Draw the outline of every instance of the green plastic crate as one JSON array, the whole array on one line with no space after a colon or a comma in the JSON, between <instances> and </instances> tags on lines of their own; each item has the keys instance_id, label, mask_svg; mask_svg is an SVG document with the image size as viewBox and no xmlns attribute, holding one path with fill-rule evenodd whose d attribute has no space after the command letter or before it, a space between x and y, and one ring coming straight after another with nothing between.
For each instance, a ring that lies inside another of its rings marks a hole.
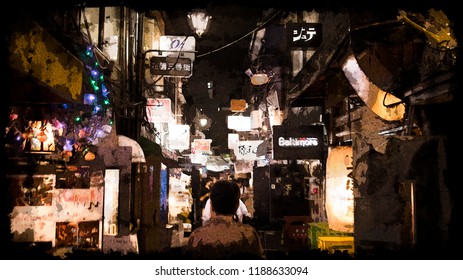
<instances>
[{"instance_id":1,"label":"green plastic crate","mask_svg":"<svg viewBox=\"0 0 463 280\"><path fill-rule=\"evenodd\" d=\"M347 232L342 232L329 229L328 223L326 222L323 222L319 223L309 223L308 227L308 231L310 243L311 245L311 249L319 249L318 246L318 237L335 236L353 236L353 233Z\"/></svg>"}]
</instances>

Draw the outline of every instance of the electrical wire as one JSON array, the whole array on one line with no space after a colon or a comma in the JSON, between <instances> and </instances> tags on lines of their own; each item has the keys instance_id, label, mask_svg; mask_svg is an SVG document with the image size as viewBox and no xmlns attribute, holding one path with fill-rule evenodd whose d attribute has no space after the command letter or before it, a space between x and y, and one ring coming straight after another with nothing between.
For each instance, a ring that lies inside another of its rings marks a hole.
<instances>
[{"instance_id":1,"label":"electrical wire","mask_svg":"<svg viewBox=\"0 0 463 280\"><path fill-rule=\"evenodd\" d=\"M198 58L206 56L213 53L217 52L230 46L242 40L248 36L252 34L263 27L264 26L269 22L272 20L281 13L281 11L277 11L276 13L267 20L258 26L254 29L234 41L223 46L214 50L210 51L206 53L200 54L196 56Z\"/></svg>"}]
</instances>

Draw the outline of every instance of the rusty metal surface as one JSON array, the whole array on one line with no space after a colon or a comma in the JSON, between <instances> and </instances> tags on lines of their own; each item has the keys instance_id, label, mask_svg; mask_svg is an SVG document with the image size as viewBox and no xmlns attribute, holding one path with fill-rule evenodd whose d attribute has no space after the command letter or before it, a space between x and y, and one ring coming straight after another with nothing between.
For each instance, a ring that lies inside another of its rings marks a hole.
<instances>
[{"instance_id":1,"label":"rusty metal surface","mask_svg":"<svg viewBox=\"0 0 463 280\"><path fill-rule=\"evenodd\" d=\"M26 20L13 29L9 47L9 61L10 67L16 70L23 76L31 76L60 94L62 98L80 102L81 98L83 75L83 63L69 52L43 28L35 22Z\"/></svg>"}]
</instances>

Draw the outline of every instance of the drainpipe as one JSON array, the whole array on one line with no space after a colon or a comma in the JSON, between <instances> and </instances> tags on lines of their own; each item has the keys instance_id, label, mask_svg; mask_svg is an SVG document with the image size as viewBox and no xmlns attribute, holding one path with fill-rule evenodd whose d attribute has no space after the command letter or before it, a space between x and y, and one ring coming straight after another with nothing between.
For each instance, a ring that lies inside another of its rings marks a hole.
<instances>
[{"instance_id":1,"label":"drainpipe","mask_svg":"<svg viewBox=\"0 0 463 280\"><path fill-rule=\"evenodd\" d=\"M144 13L140 13L138 17L137 43L137 47L136 56L137 59L136 64L136 92L135 101L137 105L135 108L135 117L134 138L137 142L140 138L140 134L143 112L144 108L143 95L143 89L144 67L144 53L143 49L144 37Z\"/></svg>"},{"instance_id":2,"label":"drainpipe","mask_svg":"<svg viewBox=\"0 0 463 280\"><path fill-rule=\"evenodd\" d=\"M126 94L128 92L127 83L127 55L126 49L127 35L127 31L126 20L127 10L124 6L120 6L120 22L119 27L120 33L118 45L118 58L120 69L120 78L122 94L123 99L125 100Z\"/></svg>"},{"instance_id":3,"label":"drainpipe","mask_svg":"<svg viewBox=\"0 0 463 280\"><path fill-rule=\"evenodd\" d=\"M105 18L105 8L104 6L100 6L99 9L99 14L98 39L97 45L100 50L104 49L103 48L104 40L104 36Z\"/></svg>"},{"instance_id":4,"label":"drainpipe","mask_svg":"<svg viewBox=\"0 0 463 280\"><path fill-rule=\"evenodd\" d=\"M133 11L130 9L128 9L127 16L127 53L126 51L127 57L127 80L128 82L127 87L128 91L128 95L124 101L127 102L134 102L135 97L134 96L135 89L134 82L134 66L135 62L133 56L135 52L134 48L135 40L135 33L134 29L133 16L132 17ZM127 118L126 126L126 130L127 136L135 140L136 140L132 132L132 120L130 117L131 113L127 111L132 108L126 108L127 112L124 112Z\"/></svg>"}]
</instances>

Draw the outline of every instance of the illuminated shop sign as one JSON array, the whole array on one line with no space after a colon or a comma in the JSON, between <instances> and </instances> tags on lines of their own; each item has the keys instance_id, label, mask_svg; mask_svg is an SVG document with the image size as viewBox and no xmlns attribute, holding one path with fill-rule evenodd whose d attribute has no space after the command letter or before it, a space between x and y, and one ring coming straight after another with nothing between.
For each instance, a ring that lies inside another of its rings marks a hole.
<instances>
[{"instance_id":1,"label":"illuminated shop sign","mask_svg":"<svg viewBox=\"0 0 463 280\"><path fill-rule=\"evenodd\" d=\"M287 38L288 46L295 47L317 47L321 45L322 39L322 24L318 23L288 23L286 29L287 27Z\"/></svg>"},{"instance_id":2,"label":"illuminated shop sign","mask_svg":"<svg viewBox=\"0 0 463 280\"><path fill-rule=\"evenodd\" d=\"M315 125L292 127L286 127L281 125L279 126L273 126L273 158L277 160L311 159L319 159L323 157L324 148L323 133L323 125Z\"/></svg>"},{"instance_id":3,"label":"illuminated shop sign","mask_svg":"<svg viewBox=\"0 0 463 280\"><path fill-rule=\"evenodd\" d=\"M150 62L150 73L153 75L162 75L168 77L184 77L189 78L192 74L193 65L191 59L187 58L165 57L151 57Z\"/></svg>"},{"instance_id":4,"label":"illuminated shop sign","mask_svg":"<svg viewBox=\"0 0 463 280\"><path fill-rule=\"evenodd\" d=\"M290 138L279 137L278 140L278 145L281 147L301 147L318 146L318 140L317 138L309 137L301 137L297 138L289 137Z\"/></svg>"}]
</instances>

